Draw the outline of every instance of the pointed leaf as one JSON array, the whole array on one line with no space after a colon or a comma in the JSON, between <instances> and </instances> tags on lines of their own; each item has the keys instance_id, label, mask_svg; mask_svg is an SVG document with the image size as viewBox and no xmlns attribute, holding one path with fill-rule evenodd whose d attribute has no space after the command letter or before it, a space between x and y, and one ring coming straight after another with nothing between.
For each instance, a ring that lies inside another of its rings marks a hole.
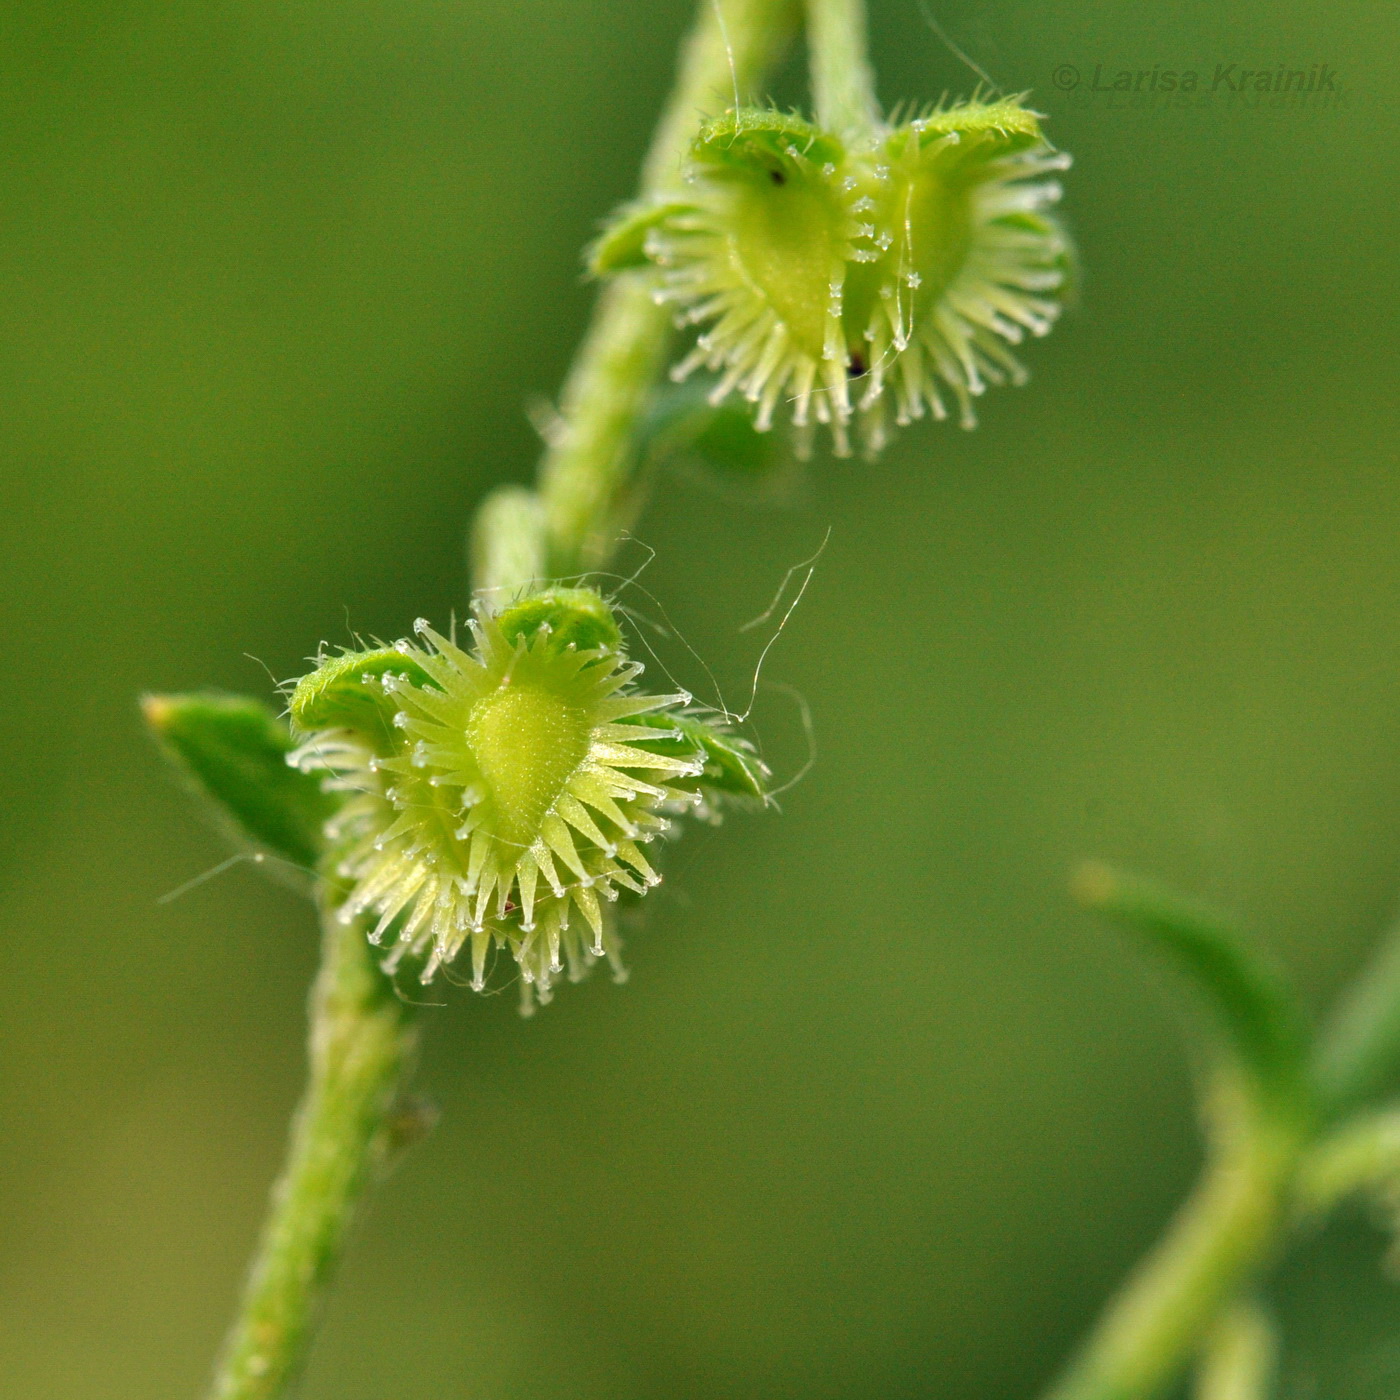
<instances>
[{"instance_id":1,"label":"pointed leaf","mask_svg":"<svg viewBox=\"0 0 1400 1400\"><path fill-rule=\"evenodd\" d=\"M227 827L239 841L276 854L304 870L313 868L321 855L323 825L338 805L336 797L322 792L319 777L290 768L285 758L294 744L287 725L266 705L253 698L212 693L153 695L142 700L144 717L169 757L194 789L209 799Z\"/></svg>"},{"instance_id":2,"label":"pointed leaf","mask_svg":"<svg viewBox=\"0 0 1400 1400\"><path fill-rule=\"evenodd\" d=\"M1389 934L1330 1016L1319 1041L1314 1069L1324 1113L1334 1118L1394 1087L1400 1066L1400 926Z\"/></svg>"},{"instance_id":3,"label":"pointed leaf","mask_svg":"<svg viewBox=\"0 0 1400 1400\"><path fill-rule=\"evenodd\" d=\"M1083 866L1075 880L1076 893L1087 906L1144 935L1187 976L1210 1008L1235 1058L1272 1108L1308 1111L1310 1095L1305 1072L1309 1035L1296 993L1263 954L1223 918L1152 883L1096 864Z\"/></svg>"}]
</instances>

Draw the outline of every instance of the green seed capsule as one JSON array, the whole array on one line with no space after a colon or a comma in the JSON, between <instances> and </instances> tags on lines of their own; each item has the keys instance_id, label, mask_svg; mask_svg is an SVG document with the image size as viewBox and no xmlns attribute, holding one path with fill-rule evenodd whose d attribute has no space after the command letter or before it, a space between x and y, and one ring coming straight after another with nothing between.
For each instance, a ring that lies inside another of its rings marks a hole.
<instances>
[{"instance_id":1,"label":"green seed capsule","mask_svg":"<svg viewBox=\"0 0 1400 1400\"><path fill-rule=\"evenodd\" d=\"M629 211L599 246L642 248L661 271L657 297L675 307L680 322L701 327L695 347L672 371L679 380L702 366L718 374L714 403L737 391L756 406L756 426L766 430L785 401L800 431L817 422L830 426L838 453L846 454L853 421L869 454L888 438L889 406L898 425L930 413L944 419L950 395L965 426L974 426L972 402L989 383L1022 382L1026 373L1008 347L1049 330L1059 312L1071 255L1065 235L1047 212L1061 192L1049 175L1070 163L1045 142L1035 114L1013 100L965 103L881 129L857 150L797 117L770 111L734 111L706 125L691 148L688 201Z\"/></svg>"},{"instance_id":2,"label":"green seed capsule","mask_svg":"<svg viewBox=\"0 0 1400 1400\"><path fill-rule=\"evenodd\" d=\"M648 695L634 685L642 666L627 659L612 611L593 590L555 588L518 600L495 617L481 610L470 623L475 645L465 650L420 621L417 640L394 648L330 659L296 686L292 716L302 728L316 727L290 757L303 770L326 774L325 788L347 795L328 829L348 891L340 915L374 918L371 940L388 945L387 970L415 957L425 983L470 945L472 986L483 989L492 947L505 948L519 966L526 1009L548 999L561 972L577 979L601 956L622 972L611 906L621 893L643 894L660 879L642 849L689 809L709 816L725 795L762 796L766 771L743 742L694 710L686 694Z\"/></svg>"}]
</instances>

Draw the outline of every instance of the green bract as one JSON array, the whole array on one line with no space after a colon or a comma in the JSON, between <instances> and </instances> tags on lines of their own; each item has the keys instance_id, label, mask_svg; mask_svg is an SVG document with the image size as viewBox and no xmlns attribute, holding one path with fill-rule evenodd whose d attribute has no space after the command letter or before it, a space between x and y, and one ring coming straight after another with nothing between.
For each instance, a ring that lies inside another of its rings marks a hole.
<instances>
[{"instance_id":1,"label":"green bract","mask_svg":"<svg viewBox=\"0 0 1400 1400\"><path fill-rule=\"evenodd\" d=\"M1022 382L1026 373L1007 346L1051 329L1066 284L1070 251L1066 236L1045 210L1059 198L1059 184L1043 177L1070 164L1044 141L1036 114L1012 100L966 103L879 128L855 149L792 114L750 110L733 111L707 124L693 143L687 174L691 199L629 210L598 246L618 250L599 267L630 267L638 244L661 270L658 297L675 306L682 322L704 327L693 350L672 372L681 379L702 365L719 373L714 402L736 390L757 406L757 427L768 428L780 402L789 401L799 430L815 422L830 424L838 452L845 453L853 417L867 451L876 451L888 437L888 401L899 425L925 414L947 417L944 393L952 394L965 427L974 425L972 401L989 383Z\"/></svg>"},{"instance_id":2,"label":"green bract","mask_svg":"<svg viewBox=\"0 0 1400 1400\"><path fill-rule=\"evenodd\" d=\"M286 758L293 745L286 723L259 701L251 698L209 692L191 694L146 696L141 703L145 720L185 779L210 802L211 808L238 843L282 858L277 868L283 876L297 875L300 881L310 875L322 852L324 824L339 806L312 778L288 768Z\"/></svg>"},{"instance_id":3,"label":"green bract","mask_svg":"<svg viewBox=\"0 0 1400 1400\"><path fill-rule=\"evenodd\" d=\"M482 989L491 947L507 948L520 968L526 1009L548 997L559 972L577 978L601 955L621 971L610 906L624 890L640 896L659 879L642 848L689 808L710 816L725 795L762 798L766 772L747 746L711 718L690 710L686 694L648 695L635 686L642 665L627 659L611 609L592 589L553 588L519 600L494 616L480 609L470 624L475 645L468 651L419 621L416 642L328 659L296 685L290 705L294 725L311 732L290 757L303 770L327 774L325 788L347 795L327 831L348 889L340 917L374 916L371 940L392 945L384 965L393 971L407 954L422 958L425 983L470 943L473 987Z\"/></svg>"}]
</instances>

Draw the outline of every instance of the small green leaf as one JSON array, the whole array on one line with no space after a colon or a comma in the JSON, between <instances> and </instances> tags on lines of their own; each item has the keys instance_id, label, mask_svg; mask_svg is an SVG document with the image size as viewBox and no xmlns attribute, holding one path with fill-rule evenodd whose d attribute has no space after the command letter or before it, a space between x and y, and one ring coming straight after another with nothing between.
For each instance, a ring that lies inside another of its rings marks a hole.
<instances>
[{"instance_id":1,"label":"small green leaf","mask_svg":"<svg viewBox=\"0 0 1400 1400\"><path fill-rule=\"evenodd\" d=\"M1152 883L1096 864L1088 864L1080 869L1074 882L1076 894L1087 906L1144 935L1186 974L1209 1006L1239 1064L1271 1107L1308 1112L1311 1098L1306 1071L1309 1035L1296 993L1272 964L1237 930L1219 916Z\"/></svg>"},{"instance_id":2,"label":"small green leaf","mask_svg":"<svg viewBox=\"0 0 1400 1400\"><path fill-rule=\"evenodd\" d=\"M1314 1067L1314 1076L1325 1115L1335 1118L1381 1094L1393 1090L1400 1065L1400 929L1394 929L1331 1014L1319 1040Z\"/></svg>"},{"instance_id":3,"label":"small green leaf","mask_svg":"<svg viewBox=\"0 0 1400 1400\"><path fill-rule=\"evenodd\" d=\"M625 204L613 214L598 237L585 251L585 261L590 275L601 278L626 270L648 266L650 261L646 250L647 238L652 230L665 223L694 211L694 204L679 200L648 200Z\"/></svg>"},{"instance_id":4,"label":"small green leaf","mask_svg":"<svg viewBox=\"0 0 1400 1400\"><path fill-rule=\"evenodd\" d=\"M365 736L378 748L392 747L394 736L391 724L395 708L377 683L385 674L408 675L415 685L432 688L434 683L417 661L397 648L381 648L365 652L347 652L336 657L323 658L317 668L297 682L289 703L292 724L303 732L347 727Z\"/></svg>"},{"instance_id":5,"label":"small green leaf","mask_svg":"<svg viewBox=\"0 0 1400 1400\"><path fill-rule=\"evenodd\" d=\"M702 790L726 797L764 801L771 775L748 741L735 734L720 721L699 716L669 714L638 716L633 722L641 726L678 731L678 737L636 740L637 746L668 757L683 757L700 752L705 759L704 771L695 782ZM672 779L675 786L687 786L684 779Z\"/></svg>"},{"instance_id":6,"label":"small green leaf","mask_svg":"<svg viewBox=\"0 0 1400 1400\"><path fill-rule=\"evenodd\" d=\"M322 852L324 822L334 813L338 799L322 791L319 777L290 768L285 758L294 744L287 725L257 699L213 693L146 696L141 703L145 719L171 760L196 790L209 799L238 840L275 854L305 870L314 867Z\"/></svg>"}]
</instances>

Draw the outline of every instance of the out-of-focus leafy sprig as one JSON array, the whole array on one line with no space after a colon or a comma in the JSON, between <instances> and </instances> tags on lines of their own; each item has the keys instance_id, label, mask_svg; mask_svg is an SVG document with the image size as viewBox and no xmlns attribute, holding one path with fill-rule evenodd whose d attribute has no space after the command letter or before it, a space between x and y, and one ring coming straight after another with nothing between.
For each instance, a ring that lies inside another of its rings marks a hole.
<instances>
[{"instance_id":1,"label":"out-of-focus leafy sprig","mask_svg":"<svg viewBox=\"0 0 1400 1400\"><path fill-rule=\"evenodd\" d=\"M1263 1298L1270 1270L1300 1226L1310 1226L1350 1194L1368 1193L1400 1215L1400 1109L1374 1102L1400 1073L1400 937L1383 948L1324 1034L1315 1035L1287 978L1231 921L1155 884L1099 865L1088 865L1076 876L1075 890L1085 904L1140 937L1180 972L1203 1012L1206 1072L1202 1075L1202 1111L1209 1156L1199 1184L1167 1232L1111 1305L1049 1400L1147 1400L1163 1394L1194 1360L1198 1400L1267 1400L1281 1343Z\"/></svg>"}]
</instances>

